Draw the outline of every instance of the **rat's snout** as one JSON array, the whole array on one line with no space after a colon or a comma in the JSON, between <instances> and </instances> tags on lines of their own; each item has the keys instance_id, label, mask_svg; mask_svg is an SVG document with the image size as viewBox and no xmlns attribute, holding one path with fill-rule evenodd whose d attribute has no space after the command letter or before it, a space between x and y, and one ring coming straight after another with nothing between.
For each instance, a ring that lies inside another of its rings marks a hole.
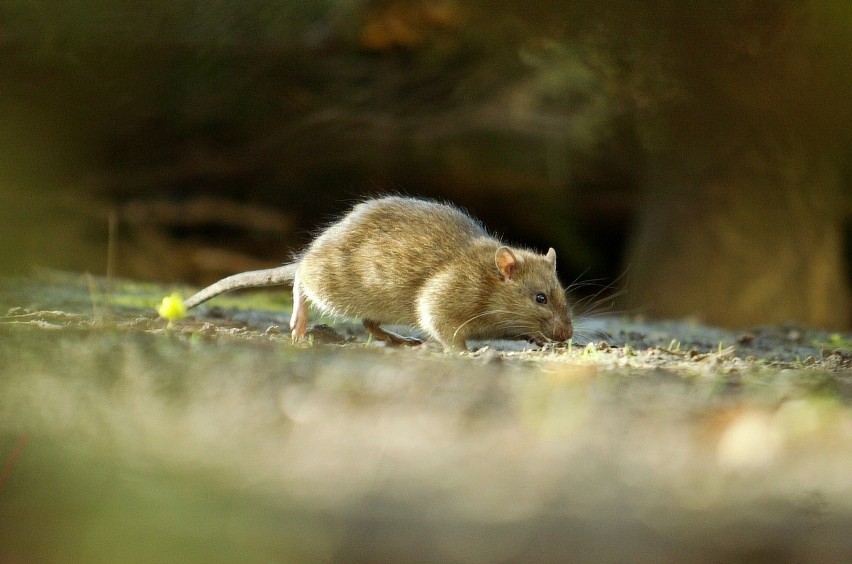
<instances>
[{"instance_id":1,"label":"rat's snout","mask_svg":"<svg viewBox=\"0 0 852 564\"><path fill-rule=\"evenodd\" d=\"M553 335L555 341L566 341L572 337L573 333L573 327L570 322L566 324L559 324L555 327Z\"/></svg>"}]
</instances>

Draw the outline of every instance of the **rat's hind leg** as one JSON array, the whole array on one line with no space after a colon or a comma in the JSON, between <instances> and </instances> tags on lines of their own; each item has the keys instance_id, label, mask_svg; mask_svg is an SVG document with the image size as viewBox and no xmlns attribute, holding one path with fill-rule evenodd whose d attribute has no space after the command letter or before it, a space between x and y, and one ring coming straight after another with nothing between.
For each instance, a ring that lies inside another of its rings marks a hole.
<instances>
[{"instance_id":1,"label":"rat's hind leg","mask_svg":"<svg viewBox=\"0 0 852 564\"><path fill-rule=\"evenodd\" d=\"M418 345L422 344L422 340L412 337L407 337L385 330L380 327L378 322L366 319L362 321L365 328L375 339L386 342L387 344L392 346L403 345Z\"/></svg>"},{"instance_id":2,"label":"rat's hind leg","mask_svg":"<svg viewBox=\"0 0 852 564\"><path fill-rule=\"evenodd\" d=\"M291 334L292 341L297 341L304 338L307 332L308 310L305 294L301 291L301 286L298 274L294 277L293 286L293 311L290 322Z\"/></svg>"}]
</instances>

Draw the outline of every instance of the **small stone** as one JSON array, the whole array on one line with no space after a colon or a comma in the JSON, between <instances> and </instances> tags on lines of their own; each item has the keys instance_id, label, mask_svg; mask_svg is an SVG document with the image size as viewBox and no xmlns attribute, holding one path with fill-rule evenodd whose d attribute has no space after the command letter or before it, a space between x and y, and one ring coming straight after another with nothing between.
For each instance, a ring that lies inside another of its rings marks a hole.
<instances>
[{"instance_id":1,"label":"small stone","mask_svg":"<svg viewBox=\"0 0 852 564\"><path fill-rule=\"evenodd\" d=\"M318 324L308 328L307 335L310 337L317 343L328 344L343 344L347 340L331 327L326 324Z\"/></svg>"},{"instance_id":2,"label":"small stone","mask_svg":"<svg viewBox=\"0 0 852 564\"><path fill-rule=\"evenodd\" d=\"M755 340L756 336L751 332L747 332L739 335L736 339L736 343L743 345L749 345Z\"/></svg>"}]
</instances>

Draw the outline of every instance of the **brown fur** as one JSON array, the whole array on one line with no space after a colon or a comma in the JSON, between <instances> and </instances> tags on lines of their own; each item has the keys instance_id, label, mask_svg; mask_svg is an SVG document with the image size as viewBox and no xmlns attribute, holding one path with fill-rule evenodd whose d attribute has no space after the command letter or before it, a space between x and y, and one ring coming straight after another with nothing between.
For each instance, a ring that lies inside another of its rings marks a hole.
<instances>
[{"instance_id":1,"label":"brown fur","mask_svg":"<svg viewBox=\"0 0 852 564\"><path fill-rule=\"evenodd\" d=\"M307 319L305 298L327 313L363 319L370 333L391 342L402 342L401 337L377 328L380 323L415 325L448 348L464 349L469 338L531 338L537 340L567 340L572 334L572 323L564 292L556 276L554 250L543 256L526 250L506 247L487 233L480 224L455 207L429 201L399 197L386 197L360 203L348 214L321 233L297 260L294 281L294 312L291 324L294 340L304 336ZM289 266L231 277L228 290L244 275L247 285L262 280L265 284L290 282L294 276ZM207 299L216 293L203 289L199 294ZM536 303L537 294L544 294L546 304ZM203 300L189 298L193 306Z\"/></svg>"}]
</instances>

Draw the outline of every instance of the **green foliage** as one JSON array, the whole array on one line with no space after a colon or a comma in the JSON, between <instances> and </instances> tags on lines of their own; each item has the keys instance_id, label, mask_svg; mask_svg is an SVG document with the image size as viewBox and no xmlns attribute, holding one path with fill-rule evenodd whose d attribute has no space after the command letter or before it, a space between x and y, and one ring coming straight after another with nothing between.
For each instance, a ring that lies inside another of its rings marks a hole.
<instances>
[{"instance_id":1,"label":"green foliage","mask_svg":"<svg viewBox=\"0 0 852 564\"><path fill-rule=\"evenodd\" d=\"M818 340L814 342L815 345L824 349L835 350L840 350L844 352L852 352L852 334L830 333L824 341L820 341Z\"/></svg>"}]
</instances>

